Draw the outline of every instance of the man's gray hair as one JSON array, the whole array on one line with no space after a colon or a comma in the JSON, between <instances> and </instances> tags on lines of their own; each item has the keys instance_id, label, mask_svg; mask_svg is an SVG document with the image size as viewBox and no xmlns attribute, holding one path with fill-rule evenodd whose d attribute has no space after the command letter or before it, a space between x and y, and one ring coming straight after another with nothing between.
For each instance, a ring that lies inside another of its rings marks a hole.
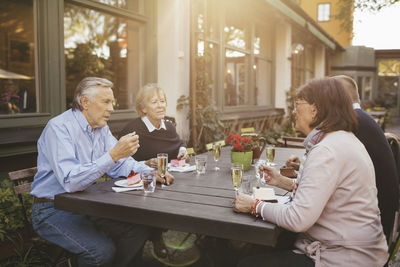
<instances>
[{"instance_id":1,"label":"man's gray hair","mask_svg":"<svg viewBox=\"0 0 400 267\"><path fill-rule=\"evenodd\" d=\"M81 102L81 98L82 96L86 96L91 102L93 101L98 89L106 87L107 88L111 88L113 87L113 83L107 79L95 77L86 77L78 84L76 88L72 105L72 109L76 109L83 110L83 108Z\"/></svg>"},{"instance_id":2,"label":"man's gray hair","mask_svg":"<svg viewBox=\"0 0 400 267\"><path fill-rule=\"evenodd\" d=\"M345 75L338 75L331 77L339 81L347 92L348 92L351 98L353 103L360 103L360 97L358 91L358 87L356 82L352 77Z\"/></svg>"}]
</instances>

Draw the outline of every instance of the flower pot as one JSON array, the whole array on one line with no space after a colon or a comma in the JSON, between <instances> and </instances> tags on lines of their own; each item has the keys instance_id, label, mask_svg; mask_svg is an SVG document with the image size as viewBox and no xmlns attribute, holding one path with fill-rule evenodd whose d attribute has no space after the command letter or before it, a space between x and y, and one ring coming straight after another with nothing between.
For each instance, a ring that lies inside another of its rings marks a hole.
<instances>
[{"instance_id":1,"label":"flower pot","mask_svg":"<svg viewBox=\"0 0 400 267\"><path fill-rule=\"evenodd\" d=\"M231 154L231 162L234 163L239 163L243 164L244 171L245 171L249 170L252 162L253 151L243 152L236 152L232 151Z\"/></svg>"}]
</instances>

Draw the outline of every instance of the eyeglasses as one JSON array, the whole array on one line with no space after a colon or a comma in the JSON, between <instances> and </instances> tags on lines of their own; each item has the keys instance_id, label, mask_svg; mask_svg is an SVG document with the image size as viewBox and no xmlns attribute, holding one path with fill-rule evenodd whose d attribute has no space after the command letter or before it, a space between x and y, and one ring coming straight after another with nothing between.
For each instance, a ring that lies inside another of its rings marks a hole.
<instances>
[{"instance_id":1,"label":"eyeglasses","mask_svg":"<svg viewBox=\"0 0 400 267\"><path fill-rule=\"evenodd\" d=\"M308 102L303 101L305 102L297 101L296 101L294 105L294 110L297 110L298 106L304 104L308 104Z\"/></svg>"}]
</instances>

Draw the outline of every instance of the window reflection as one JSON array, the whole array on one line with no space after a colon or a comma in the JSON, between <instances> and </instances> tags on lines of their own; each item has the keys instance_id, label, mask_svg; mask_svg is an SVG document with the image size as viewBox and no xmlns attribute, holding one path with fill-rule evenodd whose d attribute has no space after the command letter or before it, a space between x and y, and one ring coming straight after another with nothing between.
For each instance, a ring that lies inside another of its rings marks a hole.
<instances>
[{"instance_id":1,"label":"window reflection","mask_svg":"<svg viewBox=\"0 0 400 267\"><path fill-rule=\"evenodd\" d=\"M141 10L140 11L142 4L142 0L92 0L98 2L112 6L130 10L136 12L140 12Z\"/></svg>"},{"instance_id":2,"label":"window reflection","mask_svg":"<svg viewBox=\"0 0 400 267\"><path fill-rule=\"evenodd\" d=\"M232 106L248 104L247 75L246 67L248 64L248 57L243 53L236 51L226 49L225 58L225 79L224 83L225 105L228 106Z\"/></svg>"},{"instance_id":3,"label":"window reflection","mask_svg":"<svg viewBox=\"0 0 400 267\"><path fill-rule=\"evenodd\" d=\"M30 112L36 112L37 103L36 102L38 93L35 84L35 45L34 41L35 27L33 12L33 0L2 0L0 3L0 114L10 114Z\"/></svg>"},{"instance_id":4,"label":"window reflection","mask_svg":"<svg viewBox=\"0 0 400 267\"><path fill-rule=\"evenodd\" d=\"M246 49L245 32L243 29L237 28L236 28L233 26L227 27L229 26L225 26L224 29L225 35L226 37L225 42L226 44L237 48Z\"/></svg>"},{"instance_id":5,"label":"window reflection","mask_svg":"<svg viewBox=\"0 0 400 267\"><path fill-rule=\"evenodd\" d=\"M99 12L81 7L66 4L64 12L64 40L66 72L66 86L67 108L71 106L72 101L75 88L79 81L85 77L92 76L104 77L110 80L115 84L113 89L116 102L115 109L133 109L135 96L140 86L139 71L139 34L141 25L139 23L120 18L109 14Z\"/></svg>"}]
</instances>

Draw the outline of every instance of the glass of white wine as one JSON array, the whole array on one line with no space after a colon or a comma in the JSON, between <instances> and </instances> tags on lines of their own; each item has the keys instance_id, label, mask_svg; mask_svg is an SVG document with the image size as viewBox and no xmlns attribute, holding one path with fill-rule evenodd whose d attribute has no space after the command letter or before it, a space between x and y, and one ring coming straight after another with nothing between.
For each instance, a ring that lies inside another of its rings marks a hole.
<instances>
[{"instance_id":1,"label":"glass of white wine","mask_svg":"<svg viewBox=\"0 0 400 267\"><path fill-rule=\"evenodd\" d=\"M166 153L158 153L157 156L157 170L161 178L165 179L166 172L167 170L168 154Z\"/></svg>"},{"instance_id":2,"label":"glass of white wine","mask_svg":"<svg viewBox=\"0 0 400 267\"><path fill-rule=\"evenodd\" d=\"M266 156L267 164L270 166L275 166L276 164L274 163L275 155L275 146L273 145L268 145L266 148Z\"/></svg>"},{"instance_id":3,"label":"glass of white wine","mask_svg":"<svg viewBox=\"0 0 400 267\"><path fill-rule=\"evenodd\" d=\"M221 169L217 166L217 164L220 158L221 148L221 144L217 143L214 143L213 146L213 156L214 160L216 163L216 165L214 169L217 171Z\"/></svg>"},{"instance_id":4,"label":"glass of white wine","mask_svg":"<svg viewBox=\"0 0 400 267\"><path fill-rule=\"evenodd\" d=\"M236 163L231 167L231 171L232 181L235 191L235 192L236 197L241 186L243 174L243 164L236 164Z\"/></svg>"}]
</instances>

